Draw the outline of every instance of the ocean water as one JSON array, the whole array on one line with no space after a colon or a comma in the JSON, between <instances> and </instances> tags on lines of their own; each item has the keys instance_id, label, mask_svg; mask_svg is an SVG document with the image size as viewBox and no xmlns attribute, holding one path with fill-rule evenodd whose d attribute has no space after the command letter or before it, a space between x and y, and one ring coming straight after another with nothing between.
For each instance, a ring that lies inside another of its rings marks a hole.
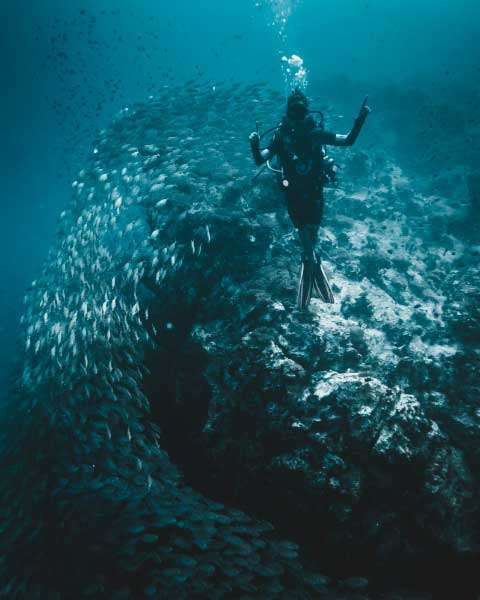
<instances>
[{"instance_id":1,"label":"ocean water","mask_svg":"<svg viewBox=\"0 0 480 600\"><path fill-rule=\"evenodd\" d=\"M480 5L474 1L287 0L71 2L32 0L28 7L3 3L1 44L2 196L0 203L0 394L7 424L21 424L18 439L2 433L6 473L0 498L6 507L19 488L26 507L29 493L39 501L20 527L10 507L3 544L16 548L0 571L2 594L11 598L140 597L260 597L397 598L479 598L474 569L480 557L478 357L479 324L480 94ZM372 111L353 149L330 151L340 167L339 185L328 191L319 245L335 299L332 307L315 299L305 315L295 309L299 246L273 176L255 171L247 135L276 125L284 113L286 96L297 86L325 113L327 130L347 134L365 96ZM32 566L30 584L15 572L14 562L24 555L15 533L44 561L64 566L44 577ZM151 578L139 565L147 545L156 543L162 568ZM92 568L82 557L90 546L111 559ZM115 563L114 544L124 547L125 555ZM125 438L139 441L134 450L126 450ZM42 531L55 518L55 536ZM273 522L274 534L262 529L263 520ZM126 537L143 535L135 549ZM99 525L97 538L89 529L89 522ZM76 571L70 582L64 573L67 567ZM174 548L175 562L162 556ZM183 476L194 492L177 482Z\"/></svg>"}]
</instances>

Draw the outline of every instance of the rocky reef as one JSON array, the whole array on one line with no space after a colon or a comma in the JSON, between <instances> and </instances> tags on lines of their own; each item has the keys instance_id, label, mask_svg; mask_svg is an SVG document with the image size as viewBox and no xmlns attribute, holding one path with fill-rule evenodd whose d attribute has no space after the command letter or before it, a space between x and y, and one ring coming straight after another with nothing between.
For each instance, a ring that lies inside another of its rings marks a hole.
<instances>
[{"instance_id":1,"label":"rocky reef","mask_svg":"<svg viewBox=\"0 0 480 600\"><path fill-rule=\"evenodd\" d=\"M256 178L246 145L252 115L265 122L282 109L282 96L262 85L190 85L166 89L163 96L125 109L92 145L90 162L73 184L73 200L60 218L58 242L25 299L25 349L18 383L3 416L1 501L3 509L0 576L2 598L328 598L332 600L475 598L480 547L479 467L480 463L478 238L468 184L462 177L444 176L432 191L429 178L402 164L401 143L388 137L388 112L376 123L372 117L363 147L334 154L342 173L340 185L327 191L327 211L320 248L336 299L334 306L314 300L306 313L294 308L300 252L276 182L267 171Z\"/></svg>"}]
</instances>

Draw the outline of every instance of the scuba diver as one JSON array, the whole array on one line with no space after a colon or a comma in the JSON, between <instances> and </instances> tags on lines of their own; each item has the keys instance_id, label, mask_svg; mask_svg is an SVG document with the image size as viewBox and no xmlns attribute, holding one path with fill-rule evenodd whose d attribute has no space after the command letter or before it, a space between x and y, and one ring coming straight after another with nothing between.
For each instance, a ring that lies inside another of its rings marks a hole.
<instances>
[{"instance_id":1,"label":"scuba diver","mask_svg":"<svg viewBox=\"0 0 480 600\"><path fill-rule=\"evenodd\" d=\"M310 111L307 98L301 90L297 88L288 96L286 114L276 129L271 142L264 150L260 149L260 137L258 129L249 136L254 161L259 166L265 163L273 170L277 172L280 186L284 193L289 216L298 232L302 250L300 279L298 288L297 303L300 309L308 308L313 292L327 303L334 303L333 295L316 248L319 228L322 219L324 206L324 186L335 181L336 169L333 159L327 157L324 145L349 146L354 144L371 109L367 104L368 96L364 100L359 113L350 132L346 135L332 133L324 130L323 115L320 123L316 123L312 113L321 111ZM275 169L270 166L270 160L276 156L281 169Z\"/></svg>"}]
</instances>

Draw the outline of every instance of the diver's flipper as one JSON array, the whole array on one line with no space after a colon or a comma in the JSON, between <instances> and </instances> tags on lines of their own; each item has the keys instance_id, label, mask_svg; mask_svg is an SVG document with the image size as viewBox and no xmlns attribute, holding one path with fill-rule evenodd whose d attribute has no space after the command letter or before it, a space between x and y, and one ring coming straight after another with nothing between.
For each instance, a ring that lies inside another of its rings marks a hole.
<instances>
[{"instance_id":1,"label":"diver's flipper","mask_svg":"<svg viewBox=\"0 0 480 600\"><path fill-rule=\"evenodd\" d=\"M315 292L324 302L329 303L334 303L334 297L332 291L320 260L318 258L315 263L314 268L313 287Z\"/></svg>"},{"instance_id":2,"label":"diver's flipper","mask_svg":"<svg viewBox=\"0 0 480 600\"><path fill-rule=\"evenodd\" d=\"M310 261L303 261L302 259L297 298L297 305L300 310L307 308L311 300L314 283L314 264Z\"/></svg>"}]
</instances>

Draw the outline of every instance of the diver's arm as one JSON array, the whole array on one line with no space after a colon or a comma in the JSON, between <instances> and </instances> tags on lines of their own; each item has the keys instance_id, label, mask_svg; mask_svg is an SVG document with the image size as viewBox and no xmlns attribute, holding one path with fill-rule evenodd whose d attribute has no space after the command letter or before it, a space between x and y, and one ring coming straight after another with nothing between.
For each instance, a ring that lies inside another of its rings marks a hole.
<instances>
[{"instance_id":1,"label":"diver's arm","mask_svg":"<svg viewBox=\"0 0 480 600\"><path fill-rule=\"evenodd\" d=\"M348 134L335 134L335 136L331 143L336 146L351 146L355 143L361 130L368 115L371 111L371 108L366 104L368 97L366 97L362 105L358 116L355 120L352 128Z\"/></svg>"},{"instance_id":2,"label":"diver's arm","mask_svg":"<svg viewBox=\"0 0 480 600\"><path fill-rule=\"evenodd\" d=\"M357 117L352 128L348 134L336 134L332 145L339 146L352 146L355 142L361 130L365 120L365 118L361 119Z\"/></svg>"},{"instance_id":3,"label":"diver's arm","mask_svg":"<svg viewBox=\"0 0 480 600\"><path fill-rule=\"evenodd\" d=\"M253 132L249 137L251 148L252 154L255 162L258 167L267 161L273 156L273 152L267 148L262 151L260 148L260 140L259 136L257 132Z\"/></svg>"}]
</instances>

